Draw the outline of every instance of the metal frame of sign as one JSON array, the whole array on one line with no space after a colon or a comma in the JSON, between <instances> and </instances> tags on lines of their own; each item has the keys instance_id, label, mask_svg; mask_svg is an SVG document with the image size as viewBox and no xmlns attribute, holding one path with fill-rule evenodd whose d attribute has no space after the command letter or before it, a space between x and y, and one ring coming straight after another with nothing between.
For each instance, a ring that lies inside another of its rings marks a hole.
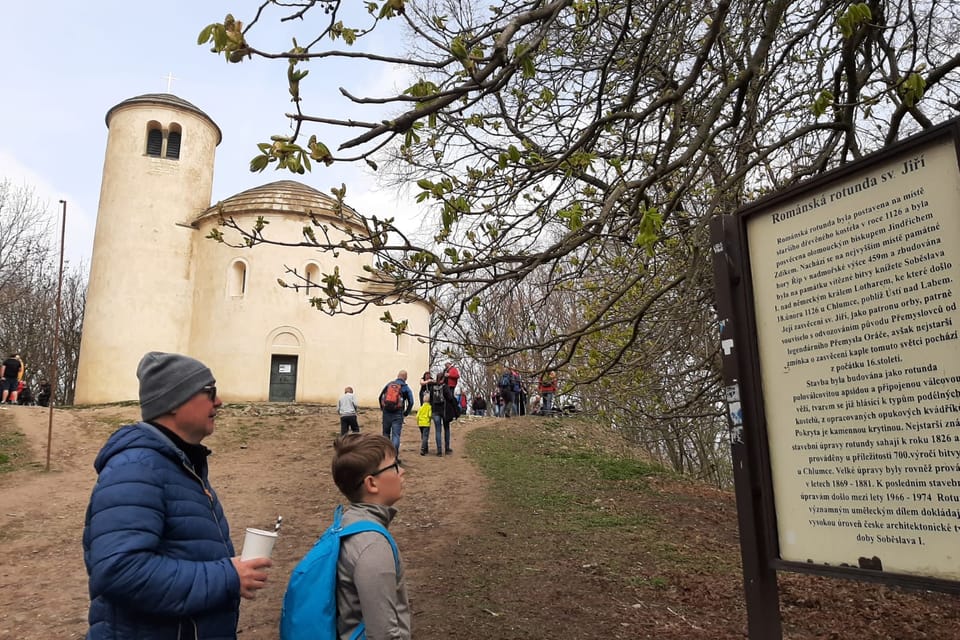
<instances>
[{"instance_id":1,"label":"metal frame of sign","mask_svg":"<svg viewBox=\"0 0 960 640\"><path fill-rule=\"evenodd\" d=\"M960 594L960 582L922 575L892 572L872 567L869 562L851 563L828 563L812 558L805 562L783 558L774 488L774 472L764 395L764 383L773 384L773 380L763 380L754 281L752 276L749 230L750 222L810 197L814 207L817 193L833 193L832 188L855 180L872 169L892 162L904 154L917 153L936 145L941 147L950 141L960 168L960 120L953 120L883 149L860 160L746 206L733 214L714 218L711 227L715 286L728 414L748 616L748 631L751 638L776 639L781 637L776 572L780 570L884 583L918 589ZM774 264L756 263L773 274ZM948 213L960 215L960 209Z\"/></svg>"}]
</instances>

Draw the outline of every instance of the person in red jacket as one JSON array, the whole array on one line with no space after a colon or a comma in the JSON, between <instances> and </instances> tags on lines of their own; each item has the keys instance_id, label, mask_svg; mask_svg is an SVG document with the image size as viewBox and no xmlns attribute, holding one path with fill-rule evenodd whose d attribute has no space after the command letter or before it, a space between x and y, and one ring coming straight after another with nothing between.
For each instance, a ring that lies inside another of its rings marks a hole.
<instances>
[{"instance_id":1,"label":"person in red jacket","mask_svg":"<svg viewBox=\"0 0 960 640\"><path fill-rule=\"evenodd\" d=\"M444 367L443 373L441 375L440 380L444 380L451 389L456 389L460 378L460 374L458 370L452 362L447 362Z\"/></svg>"},{"instance_id":2,"label":"person in red jacket","mask_svg":"<svg viewBox=\"0 0 960 640\"><path fill-rule=\"evenodd\" d=\"M555 371L551 371L541 376L538 386L538 391L541 397L541 413L544 415L551 415L554 397L557 390L557 375Z\"/></svg>"}]
</instances>

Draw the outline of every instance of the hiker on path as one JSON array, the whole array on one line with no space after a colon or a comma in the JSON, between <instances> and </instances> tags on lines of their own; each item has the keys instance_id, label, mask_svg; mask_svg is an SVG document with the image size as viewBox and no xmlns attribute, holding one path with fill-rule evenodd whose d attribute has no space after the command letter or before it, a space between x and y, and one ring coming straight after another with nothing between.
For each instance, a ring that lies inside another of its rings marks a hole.
<instances>
[{"instance_id":1,"label":"hiker on path","mask_svg":"<svg viewBox=\"0 0 960 640\"><path fill-rule=\"evenodd\" d=\"M23 366L18 354L11 354L0 366L0 403L7 403L16 404L20 379L22 375Z\"/></svg>"},{"instance_id":2,"label":"hiker on path","mask_svg":"<svg viewBox=\"0 0 960 640\"><path fill-rule=\"evenodd\" d=\"M487 407L487 403L482 394L476 394L473 399L471 408L474 416L484 416L486 412Z\"/></svg>"},{"instance_id":3,"label":"hiker on path","mask_svg":"<svg viewBox=\"0 0 960 640\"><path fill-rule=\"evenodd\" d=\"M348 430L358 434L360 430L358 420L358 413L359 409L356 397L351 386L347 386L338 401L338 413L340 417L340 431L341 435L347 434Z\"/></svg>"},{"instance_id":4,"label":"hiker on path","mask_svg":"<svg viewBox=\"0 0 960 640\"><path fill-rule=\"evenodd\" d=\"M90 595L88 640L164 640L178 638L236 640L240 598L251 598L266 584L269 558L241 560L234 552L226 517L208 478L208 449L200 442L213 433L217 411L221 405L212 371L199 361L180 354L150 352L141 359L137 371L142 422L121 427L107 441L93 463L99 477L93 489L85 517L82 541Z\"/></svg>"},{"instance_id":5,"label":"hiker on path","mask_svg":"<svg viewBox=\"0 0 960 640\"><path fill-rule=\"evenodd\" d=\"M421 404L417 414L417 422L421 437L420 452L421 457L429 453L429 438L430 428L432 424L432 404L428 401Z\"/></svg>"},{"instance_id":6,"label":"hiker on path","mask_svg":"<svg viewBox=\"0 0 960 640\"><path fill-rule=\"evenodd\" d=\"M399 370L396 379L386 384L380 394L378 400L382 413L382 435L390 439L395 449L399 452L404 417L408 416L415 404L412 391L406 382L407 376L407 370Z\"/></svg>"},{"instance_id":7,"label":"hiker on path","mask_svg":"<svg viewBox=\"0 0 960 640\"><path fill-rule=\"evenodd\" d=\"M429 386L435 383L432 375L430 371L425 371L420 381L420 385L418 397L420 404L429 403Z\"/></svg>"},{"instance_id":8,"label":"hiker on path","mask_svg":"<svg viewBox=\"0 0 960 640\"><path fill-rule=\"evenodd\" d=\"M556 371L549 371L540 378L538 385L538 391L542 401L541 410L543 415L551 415L553 406L554 397L558 387L558 381Z\"/></svg>"},{"instance_id":9,"label":"hiker on path","mask_svg":"<svg viewBox=\"0 0 960 640\"><path fill-rule=\"evenodd\" d=\"M504 403L499 387L490 392L490 402L494 418L495 417L503 417L503 409Z\"/></svg>"},{"instance_id":10,"label":"hiker on path","mask_svg":"<svg viewBox=\"0 0 960 640\"><path fill-rule=\"evenodd\" d=\"M437 452L436 456L448 455L453 453L450 443L450 429L451 421L457 417L458 405L452 387L442 383L433 386L430 403L432 408L432 415L434 423ZM441 431L443 435L443 440L441 440Z\"/></svg>"},{"instance_id":11,"label":"hiker on path","mask_svg":"<svg viewBox=\"0 0 960 640\"><path fill-rule=\"evenodd\" d=\"M498 384L499 393L503 401L503 408L501 414L502 417L507 418L518 413L518 409L516 403L516 395L513 389L515 372L507 367L501 375ZM519 393L519 376L516 376L516 383Z\"/></svg>"},{"instance_id":12,"label":"hiker on path","mask_svg":"<svg viewBox=\"0 0 960 640\"><path fill-rule=\"evenodd\" d=\"M458 385L460 377L460 372L454 364L453 362L447 362L444 367L442 374L438 377L438 381L444 382L454 391Z\"/></svg>"}]
</instances>

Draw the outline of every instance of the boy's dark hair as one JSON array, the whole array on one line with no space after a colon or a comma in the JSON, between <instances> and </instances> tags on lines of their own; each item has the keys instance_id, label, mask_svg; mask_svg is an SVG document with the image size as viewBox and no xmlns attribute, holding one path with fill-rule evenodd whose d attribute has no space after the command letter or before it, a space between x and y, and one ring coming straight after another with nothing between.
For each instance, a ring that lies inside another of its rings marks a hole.
<instances>
[{"instance_id":1,"label":"boy's dark hair","mask_svg":"<svg viewBox=\"0 0 960 640\"><path fill-rule=\"evenodd\" d=\"M338 437L334 442L334 454L331 464L331 471L335 484L344 496L352 502L359 502L363 494L362 488L365 477L377 470L388 455L396 456L396 451L391 441L380 434L366 433L349 433Z\"/></svg>"}]
</instances>

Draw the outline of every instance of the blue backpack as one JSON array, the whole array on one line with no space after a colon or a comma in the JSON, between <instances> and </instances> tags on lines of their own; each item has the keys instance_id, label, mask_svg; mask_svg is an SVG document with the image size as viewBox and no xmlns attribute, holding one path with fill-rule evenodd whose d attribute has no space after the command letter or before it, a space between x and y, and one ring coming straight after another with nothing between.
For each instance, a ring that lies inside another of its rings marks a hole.
<instances>
[{"instance_id":1,"label":"blue backpack","mask_svg":"<svg viewBox=\"0 0 960 640\"><path fill-rule=\"evenodd\" d=\"M280 624L280 640L337 640L337 568L341 539L365 531L377 531L385 537L392 547L397 572L399 576L399 556L397 546L386 528L375 522L363 520L344 527L341 523L343 507L339 504L334 513L334 522L293 570L284 596ZM349 638L356 640L365 638L365 625L363 620Z\"/></svg>"}]
</instances>

